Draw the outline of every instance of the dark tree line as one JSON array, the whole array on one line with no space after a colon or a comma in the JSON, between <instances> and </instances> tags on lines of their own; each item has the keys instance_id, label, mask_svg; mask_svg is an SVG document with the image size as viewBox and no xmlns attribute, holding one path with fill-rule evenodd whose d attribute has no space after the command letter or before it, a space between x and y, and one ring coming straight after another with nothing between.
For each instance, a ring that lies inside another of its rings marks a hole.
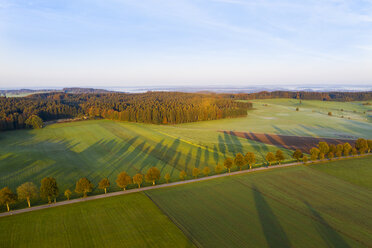
<instances>
[{"instance_id":1,"label":"dark tree line","mask_svg":"<svg viewBox=\"0 0 372 248\"><path fill-rule=\"evenodd\" d=\"M246 116L247 110L252 107L251 103L238 102L233 99L224 98L220 95L212 94L181 93L175 92L149 92L140 94L111 93L101 94L79 94L57 93L49 93L37 94L21 98L10 98L0 97L0 130L6 130L19 129L29 127L27 120L33 116L38 116L44 121L85 116L105 118L106 119L148 123L159 124L174 124Z\"/></svg>"},{"instance_id":2,"label":"dark tree line","mask_svg":"<svg viewBox=\"0 0 372 248\"><path fill-rule=\"evenodd\" d=\"M260 92L245 94L225 94L225 97L233 99L249 100L260 99L285 98L299 99L306 100L312 100L333 101L363 101L372 100L372 92L308 92L302 91L298 92L286 91L275 91L271 92L265 91Z\"/></svg>"}]
</instances>

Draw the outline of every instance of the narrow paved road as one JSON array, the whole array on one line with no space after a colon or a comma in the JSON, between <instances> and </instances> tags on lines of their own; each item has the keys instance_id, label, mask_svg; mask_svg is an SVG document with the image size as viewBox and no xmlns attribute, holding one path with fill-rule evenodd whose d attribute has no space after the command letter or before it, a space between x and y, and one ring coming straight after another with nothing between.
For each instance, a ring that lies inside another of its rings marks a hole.
<instances>
[{"instance_id":1,"label":"narrow paved road","mask_svg":"<svg viewBox=\"0 0 372 248\"><path fill-rule=\"evenodd\" d=\"M34 211L56 207L75 203L88 201L115 196L122 195L150 190L169 187L185 184L203 181L229 176L249 173L274 169L279 168L301 165L303 165L303 162L297 162L293 163L279 165L276 165L268 167L262 167L239 171L234 172L230 173L226 173L205 177L201 178L175 182L171 183L152 186L142 188L138 188L129 190L110 193L92 196L84 198L80 198L67 201L63 201L51 204L41 205L29 208L15 210L8 212L0 213L0 217L10 216L12 215ZM352 156L347 157L336 158L332 160L338 160L346 158L355 158ZM318 160L314 163L325 162L330 161L327 159L322 160ZM370 155L371 154L366 154L362 156Z\"/></svg>"}]
</instances>

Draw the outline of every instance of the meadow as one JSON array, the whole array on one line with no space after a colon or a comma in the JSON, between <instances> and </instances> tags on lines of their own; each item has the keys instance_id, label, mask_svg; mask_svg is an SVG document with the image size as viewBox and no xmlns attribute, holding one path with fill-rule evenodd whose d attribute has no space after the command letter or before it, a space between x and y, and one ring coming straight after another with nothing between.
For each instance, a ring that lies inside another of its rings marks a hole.
<instances>
[{"instance_id":1,"label":"meadow","mask_svg":"<svg viewBox=\"0 0 372 248\"><path fill-rule=\"evenodd\" d=\"M0 220L0 247L113 247L195 247L183 234L144 194L139 193L135 193L130 195L114 197L65 206L2 218Z\"/></svg>"},{"instance_id":2,"label":"meadow","mask_svg":"<svg viewBox=\"0 0 372 248\"><path fill-rule=\"evenodd\" d=\"M345 175L355 169L351 166L346 166L344 161L332 163L326 174L316 167L328 167L328 163L321 165L291 167L256 173L229 177L158 190L146 191L149 196L188 236L202 247L370 247L372 243L372 190L344 181L341 176L333 177L331 171L338 175L338 163ZM356 163L361 165L357 168L364 167L365 174L360 176L366 180L370 180L372 173L370 166L372 158L368 157L360 164L358 159L348 160L349 165Z\"/></svg>"},{"instance_id":3,"label":"meadow","mask_svg":"<svg viewBox=\"0 0 372 248\"><path fill-rule=\"evenodd\" d=\"M326 115L329 110L341 108L359 116L370 107L359 103L347 103L311 101L302 101L287 99L253 100L255 110L249 110L248 117L174 125L155 125L104 120L86 121L67 123L53 124L39 130L24 130L0 132L0 187L8 186L14 190L23 182L31 181L39 185L41 178L48 176L55 177L62 193L66 188L74 189L75 183L82 176L88 177L95 185L104 177L108 177L113 186L110 190L118 190L114 182L118 173L124 170L131 175L138 173L145 173L149 167L155 166L160 169L163 175L170 173L173 180L178 180L180 171L185 170L190 176L192 168L208 166L212 169L217 163L222 163L226 157L232 157L239 152L244 153L251 151L255 153L257 158L257 163L265 162L265 156L269 151L274 152L280 148L289 160L293 151L219 132L224 130L321 137L340 138L354 138L361 137L372 139L372 125L367 119L359 118L349 119ZM294 109L300 104L300 112ZM100 193L97 187L93 193Z\"/></svg>"}]
</instances>

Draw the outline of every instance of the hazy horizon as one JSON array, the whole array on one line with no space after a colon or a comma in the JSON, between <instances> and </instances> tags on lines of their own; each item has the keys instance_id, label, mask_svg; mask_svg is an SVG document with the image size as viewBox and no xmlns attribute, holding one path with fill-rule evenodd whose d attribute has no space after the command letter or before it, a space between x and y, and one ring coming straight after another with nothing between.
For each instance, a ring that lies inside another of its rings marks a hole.
<instances>
[{"instance_id":1,"label":"hazy horizon","mask_svg":"<svg viewBox=\"0 0 372 248\"><path fill-rule=\"evenodd\" d=\"M277 1L211 0L202 1L198 0L145 0L141 1L125 0L77 0L57 1L35 0L30 1L12 0L0 0L0 88L55 87L126 87L135 85L151 87L158 86L189 86L232 85L239 87L278 85L325 85L372 86L372 4L371 0L315 1L311 0L301 1L281 0Z\"/></svg>"}]
</instances>

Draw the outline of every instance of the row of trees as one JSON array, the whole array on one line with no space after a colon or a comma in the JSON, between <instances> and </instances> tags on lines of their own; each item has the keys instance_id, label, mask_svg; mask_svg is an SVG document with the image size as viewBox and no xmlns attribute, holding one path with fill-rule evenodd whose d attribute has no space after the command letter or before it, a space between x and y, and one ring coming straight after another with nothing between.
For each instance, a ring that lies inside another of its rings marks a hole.
<instances>
[{"instance_id":1,"label":"row of trees","mask_svg":"<svg viewBox=\"0 0 372 248\"><path fill-rule=\"evenodd\" d=\"M48 200L49 204L58 197L59 191L56 180L50 176L41 180L40 192L33 182L26 182L17 188L17 194L13 193L7 186L0 190L0 205L6 205L8 212L10 209L10 204L14 204L17 200L26 200L29 208L31 205L31 200L39 196ZM323 159L326 157L330 159L337 157L353 155L362 154L366 152L370 152L372 148L372 140L358 139L353 147L348 143L335 145L325 142L321 142L315 147L311 148L310 153L310 158L313 162L318 159ZM125 191L129 185L135 184L139 189L144 181L151 183L153 186L161 177L161 173L159 169L155 167L151 167L145 175L138 173L132 177L128 173L124 171L118 174L116 181L116 185ZM220 174L225 169L230 173L233 166L238 167L240 171L244 165L248 165L251 170L257 161L254 152L248 152L244 155L238 152L234 159L228 157L224 160L223 165L217 164L214 169L215 174ZM76 182L75 192L85 197L94 189L94 185L87 178L83 177ZM265 157L270 166L275 162L279 164L286 159L281 150L276 150L275 154L269 151ZM197 179L201 173L205 176L209 176L211 172L210 168L207 166L202 169L196 167L192 169L191 176ZM308 157L301 152L303 151L296 149L293 154L292 157L298 161L308 162ZM111 184L108 178L104 178L98 183L98 188L101 189L106 193ZM180 180L185 180L188 175L186 171L182 170L179 175ZM69 200L73 192L69 189L64 191L64 196ZM164 174L165 180L168 184L171 178L169 173Z\"/></svg>"},{"instance_id":2,"label":"row of trees","mask_svg":"<svg viewBox=\"0 0 372 248\"><path fill-rule=\"evenodd\" d=\"M247 109L252 107L252 103L240 102L226 98L216 94L203 94L171 92L151 92L139 94L112 93L98 94L79 94L57 93L51 93L35 94L27 97L19 98L10 98L0 97L0 130L5 130L18 129L30 127L39 127L40 125L34 125L36 116L43 121L48 121L57 119L72 118L85 116L96 117L114 120L160 124L173 124L238 117L247 115Z\"/></svg>"}]
</instances>

